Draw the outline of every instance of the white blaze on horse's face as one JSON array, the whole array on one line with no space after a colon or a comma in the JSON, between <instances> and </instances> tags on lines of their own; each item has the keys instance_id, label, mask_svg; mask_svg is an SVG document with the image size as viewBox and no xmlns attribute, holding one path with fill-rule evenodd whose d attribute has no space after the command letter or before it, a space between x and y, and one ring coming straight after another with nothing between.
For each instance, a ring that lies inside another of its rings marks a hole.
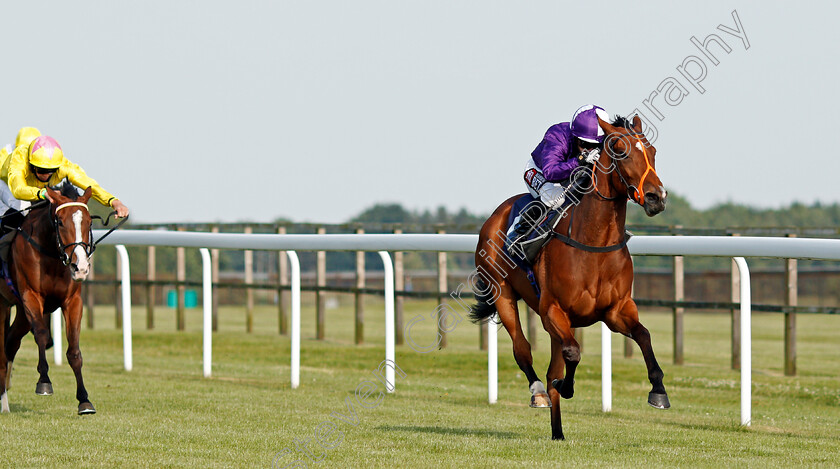
<instances>
[{"instance_id":1,"label":"white blaze on horse's face","mask_svg":"<svg viewBox=\"0 0 840 469\"><path fill-rule=\"evenodd\" d=\"M81 281L85 279L89 272L89 261L84 248L80 245L76 244L73 251L75 262L71 262L72 277L74 281ZM83 242L82 227L83 214L80 209L72 213L72 219L75 230L75 243L81 243Z\"/></svg>"}]
</instances>

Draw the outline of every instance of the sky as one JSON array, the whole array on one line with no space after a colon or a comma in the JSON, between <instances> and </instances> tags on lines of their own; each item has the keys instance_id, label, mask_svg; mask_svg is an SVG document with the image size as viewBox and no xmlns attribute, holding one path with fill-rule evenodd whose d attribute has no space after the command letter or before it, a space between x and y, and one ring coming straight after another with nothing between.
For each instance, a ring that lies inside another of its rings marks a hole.
<instances>
[{"instance_id":1,"label":"sky","mask_svg":"<svg viewBox=\"0 0 840 469\"><path fill-rule=\"evenodd\" d=\"M12 142L20 126L34 126L57 139L67 156L131 208L134 223L269 221L282 217L297 221L336 223L345 221L376 203L399 203L412 211L445 207L486 214L511 195L525 191L522 173L530 154L550 125L569 120L579 105L595 103L613 114L628 115L639 109L656 129L657 172L668 190L684 196L697 209L728 201L760 207L840 201L838 150L831 145L840 98L837 18L840 4L833 2L706 1L595 2L451 0L401 1L172 1L114 2L3 2L4 38L0 45L5 62L0 107L0 145ZM693 36L702 43L715 33L731 51L708 44L717 66L690 41ZM658 87L670 92L670 105L662 92L651 98ZM678 71L697 77L697 88Z\"/></svg>"}]
</instances>

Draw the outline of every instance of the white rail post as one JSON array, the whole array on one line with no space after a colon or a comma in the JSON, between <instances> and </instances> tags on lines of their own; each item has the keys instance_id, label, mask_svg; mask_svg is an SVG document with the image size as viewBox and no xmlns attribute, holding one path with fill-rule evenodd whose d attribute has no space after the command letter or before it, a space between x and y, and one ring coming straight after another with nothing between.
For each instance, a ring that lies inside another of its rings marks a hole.
<instances>
[{"instance_id":1,"label":"white rail post","mask_svg":"<svg viewBox=\"0 0 840 469\"><path fill-rule=\"evenodd\" d=\"M290 333L291 337L291 385L292 389L298 388L300 383L300 333L301 329L300 318L300 266L299 259L295 251L286 251L291 269L291 329Z\"/></svg>"},{"instance_id":2,"label":"white rail post","mask_svg":"<svg viewBox=\"0 0 840 469\"><path fill-rule=\"evenodd\" d=\"M210 253L207 248L200 248L200 252L202 260L202 279L203 289L202 293L203 301L203 373L204 377L210 377L212 369L212 312L213 308L212 293L212 265Z\"/></svg>"},{"instance_id":3,"label":"white rail post","mask_svg":"<svg viewBox=\"0 0 840 469\"><path fill-rule=\"evenodd\" d=\"M51 318L54 354L54 361L55 365L62 365L62 333L61 320L63 313L62 309L58 308L52 313Z\"/></svg>"},{"instance_id":4,"label":"white rail post","mask_svg":"<svg viewBox=\"0 0 840 469\"><path fill-rule=\"evenodd\" d=\"M395 370L396 366L395 357L395 318L394 299L395 295L394 288L394 277L393 266L391 258L387 251L377 251L382 259L384 267L385 307L385 335L386 363L391 362L394 366L385 366L386 376L385 378L387 383L391 383L391 387L385 386L387 392L391 393L395 391Z\"/></svg>"},{"instance_id":5,"label":"white rail post","mask_svg":"<svg viewBox=\"0 0 840 469\"><path fill-rule=\"evenodd\" d=\"M498 340L497 336L498 332L498 325L493 319L499 315L495 314L487 323L488 365L488 400L489 404L496 404L498 396Z\"/></svg>"},{"instance_id":6,"label":"white rail post","mask_svg":"<svg viewBox=\"0 0 840 469\"><path fill-rule=\"evenodd\" d=\"M122 318L124 350L124 366L126 371L131 371L133 367L131 305L131 293L130 276L129 259L127 251L124 245L116 245L115 247L121 261L121 279Z\"/></svg>"},{"instance_id":7,"label":"white rail post","mask_svg":"<svg viewBox=\"0 0 840 469\"><path fill-rule=\"evenodd\" d=\"M743 257L735 257L734 259L739 270L741 283L740 288L741 295L740 302L741 324L740 322L741 338L741 425L746 426L751 426L751 299L750 276L748 266Z\"/></svg>"},{"instance_id":8,"label":"white rail post","mask_svg":"<svg viewBox=\"0 0 840 469\"><path fill-rule=\"evenodd\" d=\"M610 412L612 407L612 392L611 388L612 382L611 351L611 332L607 325L602 322L601 327L602 353L602 412Z\"/></svg>"}]
</instances>

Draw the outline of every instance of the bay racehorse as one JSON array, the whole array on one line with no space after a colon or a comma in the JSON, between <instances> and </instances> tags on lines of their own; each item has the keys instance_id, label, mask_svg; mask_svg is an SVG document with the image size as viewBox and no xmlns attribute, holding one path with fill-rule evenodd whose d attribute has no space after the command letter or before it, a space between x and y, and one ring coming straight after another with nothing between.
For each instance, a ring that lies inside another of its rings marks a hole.
<instances>
[{"instance_id":1,"label":"bay racehorse","mask_svg":"<svg viewBox=\"0 0 840 469\"><path fill-rule=\"evenodd\" d=\"M0 349L0 392L3 402L2 411L9 412L6 391L10 383L11 366L23 337L31 328L39 351L37 394L50 396L53 392L45 352L51 339L47 318L49 314L60 307L65 320L68 345L66 356L76 378L79 414L92 414L96 412L88 397L81 374L82 362L79 341L82 313L81 282L88 274L92 249L91 217L87 205L92 193L90 187L80 196L74 186L66 182L58 189L47 188L48 203L32 208L20 227L11 247L8 265L10 281L0 287L0 328L9 328L10 307L15 304L17 313L10 329L0 336L5 342Z\"/></svg>"},{"instance_id":2,"label":"bay racehorse","mask_svg":"<svg viewBox=\"0 0 840 469\"><path fill-rule=\"evenodd\" d=\"M551 233L552 238L533 262L533 279L539 288L539 294L523 269L515 265L503 250L510 212L514 202L522 195L512 197L500 205L482 227L476 252L478 303L472 307L471 317L475 322L486 321L496 312L512 340L515 360L528 379L532 394L531 407L551 407L552 439L564 439L559 402L560 397L568 399L573 396L575 370L580 360L580 347L573 334L573 328L582 328L602 320L612 331L632 338L641 348L652 388L648 398L649 405L667 409L670 405L662 380L664 375L654 355L648 330L639 322L637 306L631 297L633 270L631 257L626 247L625 220L628 199L641 205L649 217L665 210L667 194L655 170L655 149L643 134L640 118L636 116L630 121L618 116L611 124L598 119L606 137L600 158L585 174L584 184L577 184L581 195L567 211ZM521 298L538 313L551 341L551 358L546 377L551 384L547 392L533 369L531 347L524 335L516 302Z\"/></svg>"}]
</instances>

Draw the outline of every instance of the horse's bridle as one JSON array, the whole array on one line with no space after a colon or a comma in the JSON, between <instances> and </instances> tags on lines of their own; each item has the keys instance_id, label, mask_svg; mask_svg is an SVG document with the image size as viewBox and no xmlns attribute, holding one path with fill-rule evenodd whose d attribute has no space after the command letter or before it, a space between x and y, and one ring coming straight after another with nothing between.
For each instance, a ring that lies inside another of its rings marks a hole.
<instances>
[{"instance_id":1,"label":"horse's bridle","mask_svg":"<svg viewBox=\"0 0 840 469\"><path fill-rule=\"evenodd\" d=\"M47 251L33 239L32 235L21 228L17 226L16 230L35 248L44 255L60 259L65 266L70 266L71 256L66 255L66 249L71 247L80 246L84 249L89 259L96 247L102 240L124 224L128 220L128 216L124 217L114 226L97 240L91 243L87 243L81 242L64 245L60 239L59 228L62 224L55 214L58 211L69 206L81 206L88 210L87 204L80 202L70 202L56 206L51 222L56 235L58 248L60 252L58 257ZM112 215L116 215L117 211L113 211L103 220L99 215L91 215L91 220L98 219L102 222L103 228L108 226ZM47 200L41 200L18 212L29 211L33 209L51 203ZM93 240L93 228L91 223L89 239Z\"/></svg>"},{"instance_id":2,"label":"horse's bridle","mask_svg":"<svg viewBox=\"0 0 840 469\"><path fill-rule=\"evenodd\" d=\"M59 257L64 266L70 266L72 258L72 252L76 246L81 246L89 259L96 247L95 243L90 242L86 243L82 241L66 244L62 242L59 229L62 225L61 221L58 217L59 210L68 207L77 206L82 207L89 212L89 209L86 203L78 202L67 202L56 207L54 211L53 224L56 235L57 243L59 250ZM92 222L89 227L89 240L93 239ZM68 247L71 251L71 255L67 254Z\"/></svg>"},{"instance_id":3,"label":"horse's bridle","mask_svg":"<svg viewBox=\"0 0 840 469\"><path fill-rule=\"evenodd\" d=\"M652 172L655 175L657 175L655 169L650 163L645 144L640 140L644 133L632 132L634 133L623 134L622 136L626 135L635 137L643 154L646 165L646 168L637 186L628 183L622 172L619 164L615 164L615 168L620 179L627 189L627 198L635 201L642 206L644 205L644 195L641 189L643 186L647 176ZM600 193L594 181L596 168L593 166L592 178L593 176L593 186L597 195L605 200L617 200L619 197L607 197ZM631 187L633 190L633 195L631 195Z\"/></svg>"}]
</instances>

